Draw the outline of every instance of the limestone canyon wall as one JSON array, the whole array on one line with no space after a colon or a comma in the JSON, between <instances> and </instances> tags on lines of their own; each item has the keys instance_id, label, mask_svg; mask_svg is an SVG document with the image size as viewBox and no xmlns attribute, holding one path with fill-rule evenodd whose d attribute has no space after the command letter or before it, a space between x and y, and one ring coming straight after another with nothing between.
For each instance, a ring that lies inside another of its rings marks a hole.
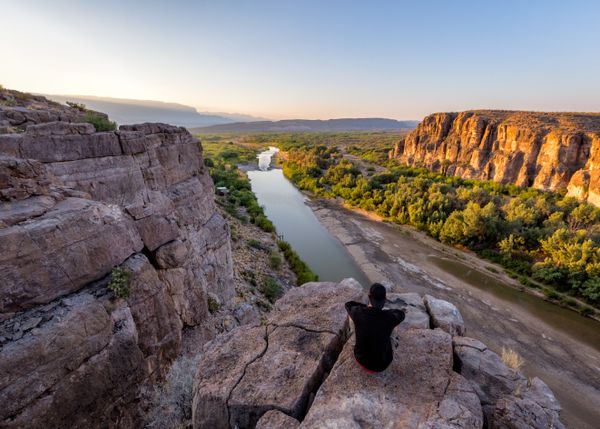
<instances>
[{"instance_id":1,"label":"limestone canyon wall","mask_svg":"<svg viewBox=\"0 0 600 429\"><path fill-rule=\"evenodd\" d=\"M398 159L403 163L413 166L421 166L450 175L533 187L542 190L568 189L568 194L600 206L600 121L600 114L572 113L548 113L501 111L467 111L459 113L436 113L427 117L391 151L390 156Z\"/></svg>"},{"instance_id":2,"label":"limestone canyon wall","mask_svg":"<svg viewBox=\"0 0 600 429\"><path fill-rule=\"evenodd\" d=\"M59 113L38 106L32 114L26 107L0 108L0 118L6 134L0 134L0 404L0 427L132 427L126 404L134 400L140 382L160 376L181 350L182 329L204 323L209 316L206 294L213 293L225 304L233 298L232 265L228 226L215 209L213 184L204 167L199 143L185 129L162 124L123 125L118 132L96 132L93 125L66 121L79 119L72 108ZM121 266L130 272L128 298L118 300L107 288L112 268Z\"/></svg>"}]
</instances>

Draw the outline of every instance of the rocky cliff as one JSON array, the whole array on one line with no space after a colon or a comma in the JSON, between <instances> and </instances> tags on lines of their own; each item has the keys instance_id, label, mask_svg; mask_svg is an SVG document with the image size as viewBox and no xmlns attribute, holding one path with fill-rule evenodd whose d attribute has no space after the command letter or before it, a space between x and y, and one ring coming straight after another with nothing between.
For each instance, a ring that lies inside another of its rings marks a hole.
<instances>
[{"instance_id":1,"label":"rocky cliff","mask_svg":"<svg viewBox=\"0 0 600 429\"><path fill-rule=\"evenodd\" d=\"M454 305L427 295L423 298L414 293L388 294L388 307L406 308L407 318L393 332L394 362L383 373L369 374L360 369L353 359L353 331L345 312L344 302L350 300L366 301L362 287L351 278L339 283L309 283L288 292L276 304L273 311L262 324L238 327L206 344L197 367L193 391L193 422L194 428L362 428L442 429L457 428L564 428L559 419L560 407L549 388L538 378L526 379L522 374L507 367L498 355L476 340L465 336L465 327L460 313Z\"/></svg>"},{"instance_id":2,"label":"rocky cliff","mask_svg":"<svg viewBox=\"0 0 600 429\"><path fill-rule=\"evenodd\" d=\"M133 427L127 404L135 400L137 386L143 381L158 378L181 349L182 329L202 324L208 317L207 294L226 304L234 295L232 263L228 227L215 208L213 185L203 165L200 145L185 129L162 124L123 125L118 131L97 132L91 124L81 123L79 111L27 95L3 92L0 112L0 170L0 404L0 427ZM128 297L119 299L107 287L114 267L122 267L128 275Z\"/></svg>"},{"instance_id":3,"label":"rocky cliff","mask_svg":"<svg viewBox=\"0 0 600 429\"><path fill-rule=\"evenodd\" d=\"M600 121L600 114L572 113L548 113L501 111L467 111L459 113L437 113L427 117L391 151L390 156L398 159L403 163L413 166L423 166L449 175L508 183L545 190L568 189L569 194L600 206Z\"/></svg>"}]
</instances>

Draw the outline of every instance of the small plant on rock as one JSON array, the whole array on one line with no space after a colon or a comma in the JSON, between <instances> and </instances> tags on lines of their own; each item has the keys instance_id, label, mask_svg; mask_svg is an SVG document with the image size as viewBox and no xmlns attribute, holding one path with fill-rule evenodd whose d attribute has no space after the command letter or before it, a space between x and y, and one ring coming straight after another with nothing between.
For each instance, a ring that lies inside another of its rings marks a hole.
<instances>
[{"instance_id":1,"label":"small plant on rock","mask_svg":"<svg viewBox=\"0 0 600 429\"><path fill-rule=\"evenodd\" d=\"M271 251L269 258L269 264L271 268L275 269L279 269L282 263L282 260L278 253L274 251Z\"/></svg>"},{"instance_id":2,"label":"small plant on rock","mask_svg":"<svg viewBox=\"0 0 600 429\"><path fill-rule=\"evenodd\" d=\"M266 246L260 241L255 239L249 239L247 243L249 247L259 250L264 251L268 250Z\"/></svg>"},{"instance_id":3,"label":"small plant on rock","mask_svg":"<svg viewBox=\"0 0 600 429\"><path fill-rule=\"evenodd\" d=\"M209 295L207 299L207 304L209 312L212 314L220 310L221 309L221 305L216 299Z\"/></svg>"},{"instance_id":4,"label":"small plant on rock","mask_svg":"<svg viewBox=\"0 0 600 429\"><path fill-rule=\"evenodd\" d=\"M118 298L125 298L129 297L130 292L129 287L129 279L130 275L129 271L121 267L114 267L111 273L111 278L110 282L107 287Z\"/></svg>"},{"instance_id":5,"label":"small plant on rock","mask_svg":"<svg viewBox=\"0 0 600 429\"><path fill-rule=\"evenodd\" d=\"M112 131L116 130L117 124L113 121L109 121L108 117L89 111L84 114L83 121L92 124L95 128L97 132Z\"/></svg>"},{"instance_id":6,"label":"small plant on rock","mask_svg":"<svg viewBox=\"0 0 600 429\"><path fill-rule=\"evenodd\" d=\"M282 288L280 284L274 279L268 276L264 281L260 287L261 293L270 301L268 302L274 303L276 299L280 297L282 293Z\"/></svg>"},{"instance_id":7,"label":"small plant on rock","mask_svg":"<svg viewBox=\"0 0 600 429\"><path fill-rule=\"evenodd\" d=\"M501 358L504 363L510 368L518 372L521 368L523 366L524 362L523 358L513 350L509 348L503 348L502 349Z\"/></svg>"},{"instance_id":8,"label":"small plant on rock","mask_svg":"<svg viewBox=\"0 0 600 429\"><path fill-rule=\"evenodd\" d=\"M66 103L69 107L73 108L82 112L86 112L87 110L86 105L82 103L73 102L69 101L66 101Z\"/></svg>"}]
</instances>

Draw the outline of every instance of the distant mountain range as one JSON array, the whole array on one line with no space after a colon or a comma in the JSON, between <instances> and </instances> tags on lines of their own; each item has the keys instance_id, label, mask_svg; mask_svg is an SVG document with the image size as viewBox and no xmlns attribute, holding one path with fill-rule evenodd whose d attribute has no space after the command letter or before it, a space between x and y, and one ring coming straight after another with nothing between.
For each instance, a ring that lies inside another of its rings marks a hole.
<instances>
[{"instance_id":1,"label":"distant mountain range","mask_svg":"<svg viewBox=\"0 0 600 429\"><path fill-rule=\"evenodd\" d=\"M88 108L108 114L110 118L120 124L131 124L147 122L161 122L184 127L202 127L220 124L235 123L247 121L255 121L265 119L239 114L216 113L210 112L199 112L193 107L180 104L148 100L138 100L90 96L74 95L57 95L39 94L63 104L68 101L85 104Z\"/></svg>"},{"instance_id":2,"label":"distant mountain range","mask_svg":"<svg viewBox=\"0 0 600 429\"><path fill-rule=\"evenodd\" d=\"M332 132L355 131L391 131L411 129L415 128L419 122L414 120L400 121L391 119L379 118L344 118L340 119L316 120L290 119L292 120L268 121L240 122L195 128L189 131L200 133L255 132Z\"/></svg>"}]
</instances>

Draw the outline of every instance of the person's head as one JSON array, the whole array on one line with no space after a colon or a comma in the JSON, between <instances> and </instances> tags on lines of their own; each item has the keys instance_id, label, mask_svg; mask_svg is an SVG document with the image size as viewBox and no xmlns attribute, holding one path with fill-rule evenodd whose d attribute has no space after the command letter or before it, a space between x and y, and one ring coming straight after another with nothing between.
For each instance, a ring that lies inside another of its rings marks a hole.
<instances>
[{"instance_id":1,"label":"person's head","mask_svg":"<svg viewBox=\"0 0 600 429\"><path fill-rule=\"evenodd\" d=\"M375 308L382 309L386 301L386 290L384 286L379 283L375 283L371 285L369 293L369 300L371 305Z\"/></svg>"}]
</instances>

